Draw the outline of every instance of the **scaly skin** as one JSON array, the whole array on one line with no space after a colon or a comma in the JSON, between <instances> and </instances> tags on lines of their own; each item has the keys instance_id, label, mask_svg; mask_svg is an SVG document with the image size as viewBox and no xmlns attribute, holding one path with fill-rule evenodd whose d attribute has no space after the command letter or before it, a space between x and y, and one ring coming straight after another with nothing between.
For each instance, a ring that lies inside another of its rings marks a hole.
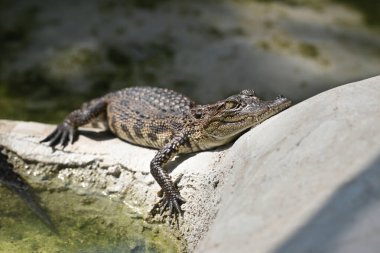
<instances>
[{"instance_id":1,"label":"scaly skin","mask_svg":"<svg viewBox=\"0 0 380 253\"><path fill-rule=\"evenodd\" d=\"M252 90L245 90L238 94L212 104L204 105L198 105L188 98L172 90L148 87L135 87L121 90L90 101L68 115L63 122L48 136L40 142L48 142L53 148L58 145L65 147L68 143L74 143L77 128L92 121L104 120L112 132L120 138L134 144L157 149L158 152L151 162L151 173L163 190L163 197L160 203L161 213L168 208L171 214L183 214L181 206L185 201L171 180L164 167L166 163L176 155L210 149L229 143L247 129L253 127L291 105L291 101L281 96L272 101L264 101L257 97Z\"/></svg>"}]
</instances>

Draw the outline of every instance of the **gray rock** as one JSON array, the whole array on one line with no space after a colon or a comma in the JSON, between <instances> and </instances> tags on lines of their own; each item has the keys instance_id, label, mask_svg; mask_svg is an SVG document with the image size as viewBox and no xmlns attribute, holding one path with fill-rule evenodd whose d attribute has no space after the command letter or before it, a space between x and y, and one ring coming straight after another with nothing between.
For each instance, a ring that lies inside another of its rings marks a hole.
<instances>
[{"instance_id":1,"label":"gray rock","mask_svg":"<svg viewBox=\"0 0 380 253\"><path fill-rule=\"evenodd\" d=\"M380 223L377 218L380 208L380 76L330 90L301 103L271 118L245 134L230 146L177 159L170 164L169 169L175 168L171 174L174 179L183 174L180 184L181 192L186 199L184 218L180 220L180 231L188 246L189 251L208 252L356 252L373 252L380 247L379 234ZM104 133L94 134L86 131L73 146L53 152L48 146L38 143L44 136L53 130L54 126L31 122L20 122L0 120L0 141L13 155L17 170L29 180L41 182L50 186L62 184L83 193L92 192L104 194L124 201L135 208L137 213L145 215L158 199L156 193L160 188L149 173L149 164L156 151L131 145Z\"/></svg>"},{"instance_id":2,"label":"gray rock","mask_svg":"<svg viewBox=\"0 0 380 253\"><path fill-rule=\"evenodd\" d=\"M325 252L377 252L380 247L380 223L378 216L380 209L380 76L366 80L335 88L298 104L254 129L235 142L224 161L234 161L232 172L222 193L222 199L217 216L210 229L197 248L196 252L274 252L278 253Z\"/></svg>"}]
</instances>

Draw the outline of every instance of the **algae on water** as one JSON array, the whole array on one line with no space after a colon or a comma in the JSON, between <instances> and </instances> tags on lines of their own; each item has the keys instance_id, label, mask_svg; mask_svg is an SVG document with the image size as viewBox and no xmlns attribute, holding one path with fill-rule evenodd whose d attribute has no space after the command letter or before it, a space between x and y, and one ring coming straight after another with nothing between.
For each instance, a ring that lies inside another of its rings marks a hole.
<instances>
[{"instance_id":1,"label":"algae on water","mask_svg":"<svg viewBox=\"0 0 380 253\"><path fill-rule=\"evenodd\" d=\"M44 190L38 194L52 218L59 231L59 235L54 234L38 219L34 215L22 201L4 187L0 187L0 197L2 201L0 208L0 252L17 252L21 253L38 252L155 252L181 252L179 242L167 234L157 225L146 224L140 216L133 213L126 205L111 200L104 197L83 195L79 195L69 190Z\"/></svg>"}]
</instances>

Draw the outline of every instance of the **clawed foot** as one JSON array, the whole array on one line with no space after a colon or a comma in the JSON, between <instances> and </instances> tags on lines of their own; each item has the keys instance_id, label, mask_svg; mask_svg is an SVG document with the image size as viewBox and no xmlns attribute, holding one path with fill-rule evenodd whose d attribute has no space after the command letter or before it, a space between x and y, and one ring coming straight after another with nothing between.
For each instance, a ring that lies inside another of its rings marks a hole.
<instances>
[{"instance_id":1,"label":"clawed foot","mask_svg":"<svg viewBox=\"0 0 380 253\"><path fill-rule=\"evenodd\" d=\"M164 196L155 204L150 213L153 217L158 214L162 216L165 211L168 210L169 212L169 217L176 217L179 215L183 216L183 210L181 209L181 205L185 203L186 203L186 201L179 193L167 194L164 193Z\"/></svg>"},{"instance_id":2,"label":"clawed foot","mask_svg":"<svg viewBox=\"0 0 380 253\"><path fill-rule=\"evenodd\" d=\"M171 216L179 214L182 216L183 214L183 210L181 209L181 205L187 202L186 201L179 193L175 194L172 194L167 196L165 193L163 197L159 202L160 208L160 215L162 215L165 210L168 209L169 211L169 216Z\"/></svg>"},{"instance_id":3,"label":"clawed foot","mask_svg":"<svg viewBox=\"0 0 380 253\"><path fill-rule=\"evenodd\" d=\"M71 144L75 141L76 129L72 126L65 122L56 127L56 129L49 135L44 139L40 141L40 143L47 142L48 142L50 147L55 148L58 144L58 146L62 146L64 149L69 143Z\"/></svg>"},{"instance_id":4,"label":"clawed foot","mask_svg":"<svg viewBox=\"0 0 380 253\"><path fill-rule=\"evenodd\" d=\"M166 194L161 189L158 193L158 196L162 198L156 203L150 212L153 217L158 214L162 215L166 210L169 210L169 216L172 217L176 217L179 215L183 216L183 210L181 209L181 205L187 202L186 201L183 197L182 197L178 191L170 194ZM180 174L176 180L173 183L176 189L178 189L178 185L183 175L184 174Z\"/></svg>"}]
</instances>

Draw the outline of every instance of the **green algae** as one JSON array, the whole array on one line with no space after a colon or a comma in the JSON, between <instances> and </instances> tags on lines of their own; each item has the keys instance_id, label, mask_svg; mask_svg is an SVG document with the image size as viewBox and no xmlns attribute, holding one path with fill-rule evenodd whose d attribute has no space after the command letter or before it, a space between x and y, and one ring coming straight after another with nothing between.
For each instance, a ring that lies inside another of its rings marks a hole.
<instances>
[{"instance_id":1,"label":"green algae","mask_svg":"<svg viewBox=\"0 0 380 253\"><path fill-rule=\"evenodd\" d=\"M314 59L319 58L320 54L319 50L317 46L313 44L304 42L300 42L298 46L298 50L300 53L302 55L307 58Z\"/></svg>"},{"instance_id":2,"label":"green algae","mask_svg":"<svg viewBox=\"0 0 380 253\"><path fill-rule=\"evenodd\" d=\"M287 34L274 34L270 39L266 39L260 40L253 45L267 52L274 52L284 54L288 54L294 57L301 57L308 61L312 61L324 67L330 66L330 63L327 55L323 53L320 46L311 42L298 40L295 38Z\"/></svg>"},{"instance_id":3,"label":"green algae","mask_svg":"<svg viewBox=\"0 0 380 253\"><path fill-rule=\"evenodd\" d=\"M48 211L59 232L58 235L49 230L26 206L21 199L17 198L13 193L0 186L0 197L2 201L0 208L0 252L84 252L181 252L181 247L179 241L173 238L160 226L146 223L141 217L124 204L116 202L102 196L79 195L69 190L38 190L41 201Z\"/></svg>"}]
</instances>

